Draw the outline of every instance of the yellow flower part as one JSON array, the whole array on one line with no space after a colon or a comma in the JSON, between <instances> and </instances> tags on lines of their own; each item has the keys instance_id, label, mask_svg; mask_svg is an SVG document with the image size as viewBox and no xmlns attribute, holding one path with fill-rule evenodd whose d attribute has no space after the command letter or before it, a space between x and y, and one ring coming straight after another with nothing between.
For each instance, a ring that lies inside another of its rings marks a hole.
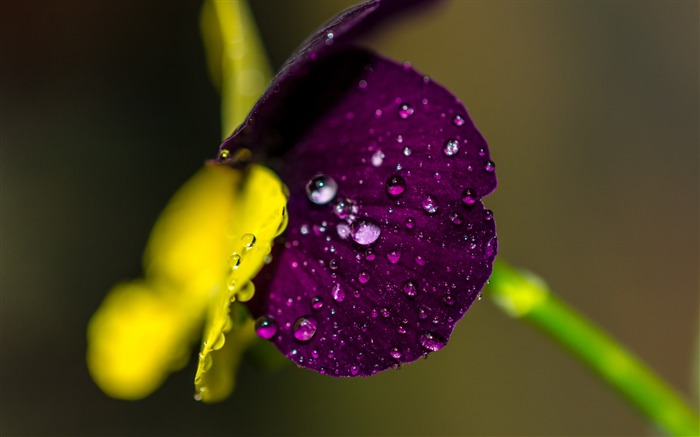
<instances>
[{"instance_id":1,"label":"yellow flower part","mask_svg":"<svg viewBox=\"0 0 700 437\"><path fill-rule=\"evenodd\" d=\"M251 322L241 323L229 347L222 348L226 342L225 335L234 325L229 316L230 305L235 299L246 300L253 296L250 281L263 265L270 252L273 240L286 226L286 188L272 172L261 166L251 165L244 171L218 165L207 165L177 192L157 222L147 246L144 262L145 278L115 286L93 317L88 327L88 343L87 362L92 377L104 392L111 396L124 399L138 399L146 396L158 387L169 373L182 367L186 362L190 346L202 324L206 324L196 378L197 398L209 401L224 399L233 388L233 372L243 350L253 336Z\"/></svg>"}]
</instances>

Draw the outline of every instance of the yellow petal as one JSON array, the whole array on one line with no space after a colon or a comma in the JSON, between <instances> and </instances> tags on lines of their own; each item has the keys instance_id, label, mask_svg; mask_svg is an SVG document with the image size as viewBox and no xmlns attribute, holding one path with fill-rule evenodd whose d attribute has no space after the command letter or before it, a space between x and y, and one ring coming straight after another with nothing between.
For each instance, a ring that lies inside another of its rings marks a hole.
<instances>
[{"instance_id":1,"label":"yellow petal","mask_svg":"<svg viewBox=\"0 0 700 437\"><path fill-rule=\"evenodd\" d=\"M266 258L270 254L274 238L282 232L287 225L286 204L286 189L276 175L264 167L252 165L249 169L228 230L234 245L234 250L231 254L231 266L229 271L213 294L207 314L207 323L203 337L195 383L197 397L208 402L212 402L223 399L231 392L222 389L227 383L219 381L218 374L234 371L223 363L224 371L216 368L222 365L217 357L220 353L213 353L231 342L225 340L225 335L231 327L229 312L231 302L235 300L247 300L251 298L254 291L251 281L263 266Z\"/></svg>"},{"instance_id":2,"label":"yellow petal","mask_svg":"<svg viewBox=\"0 0 700 437\"><path fill-rule=\"evenodd\" d=\"M190 346L203 322L212 297L227 271L227 257L232 252L233 241L227 237L225 231L234 218L233 212L243 172L222 166L210 165L199 171L173 197L156 224L150 238L144 259L146 277L142 280L116 286L109 294L92 319L88 328L88 366L95 382L110 396L127 399L141 398L155 390L169 373L183 364Z\"/></svg>"},{"instance_id":3,"label":"yellow petal","mask_svg":"<svg viewBox=\"0 0 700 437\"><path fill-rule=\"evenodd\" d=\"M201 31L204 41L210 75L212 80L220 90L222 98L222 127L224 136L230 135L237 126L241 124L246 116L265 89L271 78L271 70L247 4L244 0L208 0L203 6L200 22Z\"/></svg>"},{"instance_id":4,"label":"yellow petal","mask_svg":"<svg viewBox=\"0 0 700 437\"><path fill-rule=\"evenodd\" d=\"M87 356L88 367L94 380L105 393L113 397L132 400L145 397L159 386L167 374L181 366L188 356L190 340L193 329L200 324L202 311L187 305L173 293L157 291L141 280L115 286L90 322L88 329L89 346Z\"/></svg>"}]
</instances>

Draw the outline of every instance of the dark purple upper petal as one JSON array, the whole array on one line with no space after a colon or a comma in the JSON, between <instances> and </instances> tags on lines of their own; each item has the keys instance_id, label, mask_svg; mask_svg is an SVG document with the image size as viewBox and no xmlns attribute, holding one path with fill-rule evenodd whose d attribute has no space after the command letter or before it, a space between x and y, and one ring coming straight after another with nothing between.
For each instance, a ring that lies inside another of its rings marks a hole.
<instances>
[{"instance_id":1,"label":"dark purple upper petal","mask_svg":"<svg viewBox=\"0 0 700 437\"><path fill-rule=\"evenodd\" d=\"M290 145L281 144L280 139L285 133L279 134L273 130L279 128L290 118L288 112L296 110L287 106L289 102L288 91L298 89L311 70L316 69L323 59L330 54L344 50L358 38L368 33L381 24L401 13L416 7L437 4L440 0L369 0L345 11L323 26L313 35L305 41L287 61L264 94L251 111L246 121L221 145L221 150L245 147L252 150L257 160L267 160L270 154L278 154L281 149ZM299 131L299 126L294 127Z\"/></svg>"},{"instance_id":2,"label":"dark purple upper petal","mask_svg":"<svg viewBox=\"0 0 700 437\"><path fill-rule=\"evenodd\" d=\"M279 158L276 165L280 176L289 188L289 224L282 244L277 243L273 262L256 278L258 293L250 308L255 316L268 317L266 335L284 354L302 366L335 376L368 375L416 359L445 345L455 325L476 298L490 274L497 247L494 219L479 199L495 190L496 178L486 143L474 126L462 104L444 88L410 68L360 50L344 49L326 55L288 88L276 90L282 96L257 105L261 118L226 142L226 148L266 146L266 151ZM334 199L326 203L334 188L338 184Z\"/></svg>"}]
</instances>

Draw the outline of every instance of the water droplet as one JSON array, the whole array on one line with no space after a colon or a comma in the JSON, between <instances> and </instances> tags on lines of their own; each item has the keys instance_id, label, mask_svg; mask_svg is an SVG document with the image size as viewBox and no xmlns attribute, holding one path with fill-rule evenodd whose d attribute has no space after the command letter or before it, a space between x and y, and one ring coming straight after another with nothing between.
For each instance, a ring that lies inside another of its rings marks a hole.
<instances>
[{"instance_id":1,"label":"water droplet","mask_svg":"<svg viewBox=\"0 0 700 437\"><path fill-rule=\"evenodd\" d=\"M405 221L405 227L408 229L413 229L415 226L415 221L412 217L408 217Z\"/></svg>"},{"instance_id":2,"label":"water droplet","mask_svg":"<svg viewBox=\"0 0 700 437\"><path fill-rule=\"evenodd\" d=\"M336 230L337 232L339 237L344 240L348 238L350 236L351 232L350 226L349 226L345 223L340 223L336 226Z\"/></svg>"},{"instance_id":3,"label":"water droplet","mask_svg":"<svg viewBox=\"0 0 700 437\"><path fill-rule=\"evenodd\" d=\"M323 299L319 296L317 296L313 298L312 297L311 304L312 309L317 310L321 309L322 308L324 304Z\"/></svg>"},{"instance_id":4,"label":"water droplet","mask_svg":"<svg viewBox=\"0 0 700 437\"><path fill-rule=\"evenodd\" d=\"M459 149L459 143L458 141L454 139L450 139L445 142L443 148L443 153L447 156L452 156L458 153Z\"/></svg>"},{"instance_id":5,"label":"water droplet","mask_svg":"<svg viewBox=\"0 0 700 437\"><path fill-rule=\"evenodd\" d=\"M361 271L358 276L358 281L362 284L366 284L369 282L370 278L370 276L368 272L366 271Z\"/></svg>"},{"instance_id":6,"label":"water droplet","mask_svg":"<svg viewBox=\"0 0 700 437\"><path fill-rule=\"evenodd\" d=\"M386 188L387 192L390 196L395 197L401 196L404 192L406 187L406 183L403 177L399 175L391 175L386 181Z\"/></svg>"},{"instance_id":7,"label":"water droplet","mask_svg":"<svg viewBox=\"0 0 700 437\"><path fill-rule=\"evenodd\" d=\"M240 265L241 258L239 254L235 252L233 252L229 258L228 263L229 261L229 266L233 269L237 269Z\"/></svg>"},{"instance_id":8,"label":"water droplet","mask_svg":"<svg viewBox=\"0 0 700 437\"><path fill-rule=\"evenodd\" d=\"M388 310L389 309L384 307L380 309L380 314L381 314L383 318L389 318L390 316L390 311Z\"/></svg>"},{"instance_id":9,"label":"water droplet","mask_svg":"<svg viewBox=\"0 0 700 437\"><path fill-rule=\"evenodd\" d=\"M365 254L365 259L370 262L375 260L376 256L373 250L369 249L368 249Z\"/></svg>"},{"instance_id":10,"label":"water droplet","mask_svg":"<svg viewBox=\"0 0 700 437\"><path fill-rule=\"evenodd\" d=\"M227 149L221 149L219 153L219 160L226 160L230 155L230 151Z\"/></svg>"},{"instance_id":11,"label":"water droplet","mask_svg":"<svg viewBox=\"0 0 700 437\"><path fill-rule=\"evenodd\" d=\"M255 290L253 283L249 281L239 289L236 293L236 299L241 302L246 302L250 300L254 296Z\"/></svg>"},{"instance_id":12,"label":"water droplet","mask_svg":"<svg viewBox=\"0 0 700 437\"><path fill-rule=\"evenodd\" d=\"M365 246L374 243L379 237L381 233L381 228L374 220L365 217L358 220L353 223L350 230L351 232L352 239L357 243Z\"/></svg>"},{"instance_id":13,"label":"water droplet","mask_svg":"<svg viewBox=\"0 0 700 437\"><path fill-rule=\"evenodd\" d=\"M407 104L402 104L399 108L399 117L404 120L409 118L414 112L414 108Z\"/></svg>"},{"instance_id":14,"label":"water droplet","mask_svg":"<svg viewBox=\"0 0 700 437\"><path fill-rule=\"evenodd\" d=\"M489 221L493 220L493 213L492 211L487 209L487 210L484 211L484 219L485 221Z\"/></svg>"},{"instance_id":15,"label":"water droplet","mask_svg":"<svg viewBox=\"0 0 700 437\"><path fill-rule=\"evenodd\" d=\"M449 218L451 222L455 225L461 225L463 222L463 218L462 214L456 211L454 211L449 214Z\"/></svg>"},{"instance_id":16,"label":"water droplet","mask_svg":"<svg viewBox=\"0 0 700 437\"><path fill-rule=\"evenodd\" d=\"M396 348L392 348L390 352L390 356L395 359L400 359L402 356L401 352Z\"/></svg>"},{"instance_id":17,"label":"water droplet","mask_svg":"<svg viewBox=\"0 0 700 437\"><path fill-rule=\"evenodd\" d=\"M351 374L351 375L355 376L359 373L359 369L358 366L356 366L352 365L350 370Z\"/></svg>"},{"instance_id":18,"label":"water droplet","mask_svg":"<svg viewBox=\"0 0 700 437\"><path fill-rule=\"evenodd\" d=\"M419 337L420 346L429 351L437 351L446 345L446 341L441 336L433 332L429 331L424 331Z\"/></svg>"},{"instance_id":19,"label":"water droplet","mask_svg":"<svg viewBox=\"0 0 700 437\"><path fill-rule=\"evenodd\" d=\"M330 270L332 271L336 271L339 267L339 263L336 259L332 259L328 264Z\"/></svg>"},{"instance_id":20,"label":"water droplet","mask_svg":"<svg viewBox=\"0 0 700 437\"><path fill-rule=\"evenodd\" d=\"M399 262L401 254L398 250L393 250L387 253L387 258L391 264L396 264Z\"/></svg>"},{"instance_id":21,"label":"water droplet","mask_svg":"<svg viewBox=\"0 0 700 437\"><path fill-rule=\"evenodd\" d=\"M260 338L267 339L271 339L277 332L278 327L276 321L271 317L266 316L262 316L257 319L255 323L255 331Z\"/></svg>"},{"instance_id":22,"label":"water droplet","mask_svg":"<svg viewBox=\"0 0 700 437\"><path fill-rule=\"evenodd\" d=\"M412 153L412 151L409 147L405 147L403 150L404 157L405 156L409 157Z\"/></svg>"},{"instance_id":23,"label":"water droplet","mask_svg":"<svg viewBox=\"0 0 700 437\"><path fill-rule=\"evenodd\" d=\"M312 202L319 205L324 205L332 201L336 195L338 188L336 181L328 175L318 174L308 181L306 188L306 192L309 199Z\"/></svg>"},{"instance_id":24,"label":"water droplet","mask_svg":"<svg viewBox=\"0 0 700 437\"><path fill-rule=\"evenodd\" d=\"M341 287L339 283L335 283L331 292L332 297L335 301L339 303L343 302L346 296L345 292L344 291Z\"/></svg>"},{"instance_id":25,"label":"water droplet","mask_svg":"<svg viewBox=\"0 0 700 437\"><path fill-rule=\"evenodd\" d=\"M225 336L223 332L218 335L218 336L214 343L212 344L211 349L214 350L218 350L222 348L224 346L225 342Z\"/></svg>"},{"instance_id":26,"label":"water droplet","mask_svg":"<svg viewBox=\"0 0 700 437\"><path fill-rule=\"evenodd\" d=\"M485 156L485 150L484 148L480 148L478 152L478 155L481 157Z\"/></svg>"},{"instance_id":27,"label":"water droplet","mask_svg":"<svg viewBox=\"0 0 700 437\"><path fill-rule=\"evenodd\" d=\"M381 150L377 150L372 156L371 158L371 162L374 167L378 167L382 165L385 156Z\"/></svg>"},{"instance_id":28,"label":"water droplet","mask_svg":"<svg viewBox=\"0 0 700 437\"><path fill-rule=\"evenodd\" d=\"M296 320L293 326L293 335L297 340L305 342L310 340L315 335L317 328L317 322L313 317L309 316L303 316Z\"/></svg>"},{"instance_id":29,"label":"water droplet","mask_svg":"<svg viewBox=\"0 0 700 437\"><path fill-rule=\"evenodd\" d=\"M459 115L455 115L453 119L453 124L457 126L461 126L464 125L465 121L463 117Z\"/></svg>"},{"instance_id":30,"label":"water droplet","mask_svg":"<svg viewBox=\"0 0 700 437\"><path fill-rule=\"evenodd\" d=\"M418 255L415 258L415 262L420 266L424 266L426 263L425 259L422 256Z\"/></svg>"},{"instance_id":31,"label":"water droplet","mask_svg":"<svg viewBox=\"0 0 700 437\"><path fill-rule=\"evenodd\" d=\"M254 246L256 242L256 238L254 234L249 233L242 235L241 240L242 244L244 245L246 249L252 249Z\"/></svg>"},{"instance_id":32,"label":"water droplet","mask_svg":"<svg viewBox=\"0 0 700 437\"><path fill-rule=\"evenodd\" d=\"M491 173L493 173L495 170L495 164L493 161L489 160L487 161L486 162L484 168L486 172Z\"/></svg>"},{"instance_id":33,"label":"water droplet","mask_svg":"<svg viewBox=\"0 0 700 437\"><path fill-rule=\"evenodd\" d=\"M428 318L430 312L430 308L425 305L422 305L419 307L418 314L419 319L423 320Z\"/></svg>"},{"instance_id":34,"label":"water droplet","mask_svg":"<svg viewBox=\"0 0 700 437\"><path fill-rule=\"evenodd\" d=\"M474 190L470 188L466 188L462 193L461 195L461 199L464 205L471 206L477 202L478 198L477 194L476 194L475 190Z\"/></svg>"},{"instance_id":35,"label":"water droplet","mask_svg":"<svg viewBox=\"0 0 700 437\"><path fill-rule=\"evenodd\" d=\"M430 214L434 214L437 212L438 208L435 198L431 195L427 195L429 196L426 196L422 203L422 207L426 213Z\"/></svg>"},{"instance_id":36,"label":"water droplet","mask_svg":"<svg viewBox=\"0 0 700 437\"><path fill-rule=\"evenodd\" d=\"M359 212L359 207L352 199L345 197L338 199L335 204L333 209L335 215L339 218L343 220L355 215Z\"/></svg>"},{"instance_id":37,"label":"water droplet","mask_svg":"<svg viewBox=\"0 0 700 437\"><path fill-rule=\"evenodd\" d=\"M230 275L227 279L226 285L228 290L230 291L234 291L236 284L236 280L235 275Z\"/></svg>"},{"instance_id":38,"label":"water droplet","mask_svg":"<svg viewBox=\"0 0 700 437\"><path fill-rule=\"evenodd\" d=\"M368 84L366 80L360 80L358 84L358 88L361 89L366 89Z\"/></svg>"},{"instance_id":39,"label":"water droplet","mask_svg":"<svg viewBox=\"0 0 700 437\"><path fill-rule=\"evenodd\" d=\"M415 282L411 280L408 280L404 282L402 289L405 295L409 297L415 297L417 294L418 290L417 286Z\"/></svg>"},{"instance_id":40,"label":"water droplet","mask_svg":"<svg viewBox=\"0 0 700 437\"><path fill-rule=\"evenodd\" d=\"M452 306L455 304L455 300L452 296L448 294L443 299L444 303L448 305L448 306Z\"/></svg>"}]
</instances>

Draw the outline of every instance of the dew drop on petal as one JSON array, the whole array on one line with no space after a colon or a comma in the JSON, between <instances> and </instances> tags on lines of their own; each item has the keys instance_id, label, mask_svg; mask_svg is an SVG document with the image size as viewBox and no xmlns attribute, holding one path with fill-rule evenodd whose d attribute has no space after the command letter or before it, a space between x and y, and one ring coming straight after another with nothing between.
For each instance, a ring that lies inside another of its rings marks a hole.
<instances>
[{"instance_id":1,"label":"dew drop on petal","mask_svg":"<svg viewBox=\"0 0 700 437\"><path fill-rule=\"evenodd\" d=\"M298 318L295 322L293 326L293 335L297 340L305 342L310 340L315 335L317 328L317 322L313 317L309 316L303 316Z\"/></svg>"},{"instance_id":2,"label":"dew drop on petal","mask_svg":"<svg viewBox=\"0 0 700 437\"><path fill-rule=\"evenodd\" d=\"M489 160L485 163L484 167L485 171L489 173L493 173L495 170L495 164L493 161Z\"/></svg>"},{"instance_id":3,"label":"dew drop on petal","mask_svg":"<svg viewBox=\"0 0 700 437\"><path fill-rule=\"evenodd\" d=\"M407 104L402 104L399 108L399 117L404 120L409 118L414 112L414 108Z\"/></svg>"},{"instance_id":4,"label":"dew drop on petal","mask_svg":"<svg viewBox=\"0 0 700 437\"><path fill-rule=\"evenodd\" d=\"M487 209L487 210L484 211L484 219L485 221L489 221L493 220L493 213L492 211Z\"/></svg>"},{"instance_id":5,"label":"dew drop on petal","mask_svg":"<svg viewBox=\"0 0 700 437\"><path fill-rule=\"evenodd\" d=\"M377 222L369 218L363 217L353 223L350 230L351 232L352 239L357 243L365 246L370 245L378 239L381 233L381 229Z\"/></svg>"},{"instance_id":6,"label":"dew drop on petal","mask_svg":"<svg viewBox=\"0 0 700 437\"><path fill-rule=\"evenodd\" d=\"M417 294L417 287L415 282L411 280L408 280L403 283L402 289L405 295L409 297L415 297Z\"/></svg>"},{"instance_id":7,"label":"dew drop on petal","mask_svg":"<svg viewBox=\"0 0 700 437\"><path fill-rule=\"evenodd\" d=\"M446 345L446 341L441 336L433 332L429 331L424 331L419 337L419 342L421 346L428 351L437 351Z\"/></svg>"},{"instance_id":8,"label":"dew drop on petal","mask_svg":"<svg viewBox=\"0 0 700 437\"><path fill-rule=\"evenodd\" d=\"M346 197L342 197L337 200L333 207L334 214L341 219L346 219L359 212L359 208L357 204L351 199Z\"/></svg>"},{"instance_id":9,"label":"dew drop on petal","mask_svg":"<svg viewBox=\"0 0 700 437\"><path fill-rule=\"evenodd\" d=\"M318 174L308 181L306 188L306 192L309 199L312 202L319 205L324 205L329 203L335 198L338 188L336 181L328 175Z\"/></svg>"},{"instance_id":10,"label":"dew drop on petal","mask_svg":"<svg viewBox=\"0 0 700 437\"><path fill-rule=\"evenodd\" d=\"M386 184L386 190L389 195L393 197L401 196L404 192L406 187L406 183L403 177L399 175L392 175L387 179Z\"/></svg>"},{"instance_id":11,"label":"dew drop on petal","mask_svg":"<svg viewBox=\"0 0 700 437\"><path fill-rule=\"evenodd\" d=\"M370 276L368 272L366 271L361 271L358 276L358 281L362 284L366 284L369 282L370 278Z\"/></svg>"},{"instance_id":12,"label":"dew drop on petal","mask_svg":"<svg viewBox=\"0 0 700 437\"><path fill-rule=\"evenodd\" d=\"M412 217L408 217L405 221L405 227L408 229L413 229L415 226L415 221Z\"/></svg>"},{"instance_id":13,"label":"dew drop on petal","mask_svg":"<svg viewBox=\"0 0 700 437\"><path fill-rule=\"evenodd\" d=\"M256 238L254 234L249 233L245 234L241 237L241 242L247 250L248 249L252 249L254 246L256 242Z\"/></svg>"},{"instance_id":14,"label":"dew drop on petal","mask_svg":"<svg viewBox=\"0 0 700 437\"><path fill-rule=\"evenodd\" d=\"M262 316L257 319L255 323L255 331L257 335L261 338L265 339L269 339L273 337L277 332L278 327L276 322L273 318L266 316Z\"/></svg>"},{"instance_id":15,"label":"dew drop on petal","mask_svg":"<svg viewBox=\"0 0 700 437\"><path fill-rule=\"evenodd\" d=\"M372 156L371 158L371 162L374 167L378 167L382 165L385 156L381 150L377 150Z\"/></svg>"},{"instance_id":16,"label":"dew drop on petal","mask_svg":"<svg viewBox=\"0 0 700 437\"><path fill-rule=\"evenodd\" d=\"M401 254L398 250L393 250L387 253L387 258L392 264L396 264L399 262Z\"/></svg>"},{"instance_id":17,"label":"dew drop on petal","mask_svg":"<svg viewBox=\"0 0 700 437\"><path fill-rule=\"evenodd\" d=\"M465 121L463 117L459 115L455 115L453 119L453 124L456 126L460 126L464 125Z\"/></svg>"},{"instance_id":18,"label":"dew drop on petal","mask_svg":"<svg viewBox=\"0 0 700 437\"><path fill-rule=\"evenodd\" d=\"M311 301L311 306L313 310L318 310L322 308L324 304L323 299L319 296L315 296Z\"/></svg>"},{"instance_id":19,"label":"dew drop on petal","mask_svg":"<svg viewBox=\"0 0 700 437\"><path fill-rule=\"evenodd\" d=\"M462 224L463 222L463 218L462 214L456 211L454 211L449 214L449 218L452 223L457 226Z\"/></svg>"},{"instance_id":20,"label":"dew drop on petal","mask_svg":"<svg viewBox=\"0 0 700 437\"><path fill-rule=\"evenodd\" d=\"M402 356L401 352L396 348L392 348L390 352L390 356L395 359L400 359Z\"/></svg>"},{"instance_id":21,"label":"dew drop on petal","mask_svg":"<svg viewBox=\"0 0 700 437\"><path fill-rule=\"evenodd\" d=\"M235 252L233 252L229 258L228 263L229 261L229 265L232 269L236 269L240 266L241 258L239 254Z\"/></svg>"},{"instance_id":22,"label":"dew drop on petal","mask_svg":"<svg viewBox=\"0 0 700 437\"><path fill-rule=\"evenodd\" d=\"M331 291L332 298L337 302L340 303L344 301L346 295L344 291L341 287L339 283L335 283Z\"/></svg>"},{"instance_id":23,"label":"dew drop on petal","mask_svg":"<svg viewBox=\"0 0 700 437\"><path fill-rule=\"evenodd\" d=\"M454 139L450 139L445 142L443 146L443 153L447 156L453 156L458 153L459 149L459 143L458 141Z\"/></svg>"},{"instance_id":24,"label":"dew drop on petal","mask_svg":"<svg viewBox=\"0 0 700 437\"><path fill-rule=\"evenodd\" d=\"M478 199L478 197L475 191L476 190L474 190L470 188L466 188L462 193L461 195L461 199L464 204L468 206L475 204Z\"/></svg>"},{"instance_id":25,"label":"dew drop on petal","mask_svg":"<svg viewBox=\"0 0 700 437\"><path fill-rule=\"evenodd\" d=\"M337 232L339 237L344 240L348 238L350 236L351 232L350 226L349 226L345 223L340 223L336 226L336 230Z\"/></svg>"},{"instance_id":26,"label":"dew drop on petal","mask_svg":"<svg viewBox=\"0 0 700 437\"><path fill-rule=\"evenodd\" d=\"M429 214L434 214L437 212L438 208L435 198L431 195L427 195L422 202L422 207L425 212Z\"/></svg>"}]
</instances>

